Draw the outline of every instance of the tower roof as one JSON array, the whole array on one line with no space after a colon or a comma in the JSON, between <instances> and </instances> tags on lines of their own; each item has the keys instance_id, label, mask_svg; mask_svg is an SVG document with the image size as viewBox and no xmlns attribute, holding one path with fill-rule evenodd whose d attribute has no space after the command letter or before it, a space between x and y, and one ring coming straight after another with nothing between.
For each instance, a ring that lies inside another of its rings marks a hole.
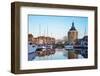
<instances>
[{"instance_id":1,"label":"tower roof","mask_svg":"<svg viewBox=\"0 0 100 76\"><path fill-rule=\"evenodd\" d=\"M71 31L76 31L76 29L74 25L74 22L72 22L72 26L70 30Z\"/></svg>"}]
</instances>

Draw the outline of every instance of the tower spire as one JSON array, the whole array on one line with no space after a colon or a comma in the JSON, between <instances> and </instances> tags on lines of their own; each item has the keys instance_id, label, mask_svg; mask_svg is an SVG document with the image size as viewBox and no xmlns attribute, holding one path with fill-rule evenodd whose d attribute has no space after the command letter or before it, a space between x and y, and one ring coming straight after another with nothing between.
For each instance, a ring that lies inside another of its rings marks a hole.
<instances>
[{"instance_id":1,"label":"tower spire","mask_svg":"<svg viewBox=\"0 0 100 76\"><path fill-rule=\"evenodd\" d=\"M74 25L74 21L72 22L72 26L70 30L70 31L75 30L76 30L75 26Z\"/></svg>"},{"instance_id":2,"label":"tower spire","mask_svg":"<svg viewBox=\"0 0 100 76\"><path fill-rule=\"evenodd\" d=\"M86 34L86 28L85 26L84 37Z\"/></svg>"},{"instance_id":3,"label":"tower spire","mask_svg":"<svg viewBox=\"0 0 100 76\"><path fill-rule=\"evenodd\" d=\"M72 23L72 27L74 27L74 20Z\"/></svg>"}]
</instances>

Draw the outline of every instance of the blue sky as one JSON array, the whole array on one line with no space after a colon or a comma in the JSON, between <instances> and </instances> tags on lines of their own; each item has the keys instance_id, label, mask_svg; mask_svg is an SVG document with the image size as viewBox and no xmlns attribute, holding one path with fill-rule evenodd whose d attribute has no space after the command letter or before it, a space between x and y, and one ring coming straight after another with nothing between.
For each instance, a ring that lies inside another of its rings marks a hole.
<instances>
[{"instance_id":1,"label":"blue sky","mask_svg":"<svg viewBox=\"0 0 100 76\"><path fill-rule=\"evenodd\" d=\"M51 36L56 38L57 39L61 39L65 36L67 36L67 34L72 25L72 22L74 22L74 25L78 32L78 38L82 38L84 35L85 32L87 35L88 29L88 17L71 16L54 16L46 15L48 16L44 15L28 15L28 31L30 32L27 32L33 34L34 37L36 37L40 35Z\"/></svg>"}]
</instances>

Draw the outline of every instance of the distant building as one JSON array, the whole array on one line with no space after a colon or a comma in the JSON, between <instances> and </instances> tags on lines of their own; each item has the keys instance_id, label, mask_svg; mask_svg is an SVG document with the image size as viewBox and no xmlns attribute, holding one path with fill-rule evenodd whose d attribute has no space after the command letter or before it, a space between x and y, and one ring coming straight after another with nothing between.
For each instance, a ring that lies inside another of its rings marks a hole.
<instances>
[{"instance_id":1,"label":"distant building","mask_svg":"<svg viewBox=\"0 0 100 76\"><path fill-rule=\"evenodd\" d=\"M32 41L33 35L32 34L28 34L28 41Z\"/></svg>"},{"instance_id":2,"label":"distant building","mask_svg":"<svg viewBox=\"0 0 100 76\"><path fill-rule=\"evenodd\" d=\"M41 45L50 44L55 44L55 38L43 36L34 37L32 36L34 35L30 34L29 33L28 38L29 43L30 41L34 44L43 44Z\"/></svg>"},{"instance_id":3,"label":"distant building","mask_svg":"<svg viewBox=\"0 0 100 76\"><path fill-rule=\"evenodd\" d=\"M68 32L68 40L69 42L74 44L75 42L78 38L78 32L75 27L74 24L74 22L72 22L72 26Z\"/></svg>"},{"instance_id":4,"label":"distant building","mask_svg":"<svg viewBox=\"0 0 100 76\"><path fill-rule=\"evenodd\" d=\"M35 43L38 44L54 44L55 42L55 38L43 36L39 36L33 39L34 44Z\"/></svg>"}]
</instances>

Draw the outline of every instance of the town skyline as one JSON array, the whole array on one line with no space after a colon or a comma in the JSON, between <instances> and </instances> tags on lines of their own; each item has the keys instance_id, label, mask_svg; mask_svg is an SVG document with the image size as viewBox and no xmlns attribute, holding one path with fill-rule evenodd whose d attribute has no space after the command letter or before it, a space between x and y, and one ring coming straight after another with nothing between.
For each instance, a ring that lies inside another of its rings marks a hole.
<instances>
[{"instance_id":1,"label":"town skyline","mask_svg":"<svg viewBox=\"0 0 100 76\"><path fill-rule=\"evenodd\" d=\"M66 37L69 30L72 25L72 22L74 22L74 25L78 32L79 32L78 34L78 38L82 38L84 35L84 34L88 35L87 31L88 33L88 18L86 17L70 16L49 16L35 15L29 15L28 18L28 22L29 30L28 28L29 32L27 32L31 34L35 37L42 36L48 36L53 37L57 39L62 39L65 35Z\"/></svg>"}]
</instances>

